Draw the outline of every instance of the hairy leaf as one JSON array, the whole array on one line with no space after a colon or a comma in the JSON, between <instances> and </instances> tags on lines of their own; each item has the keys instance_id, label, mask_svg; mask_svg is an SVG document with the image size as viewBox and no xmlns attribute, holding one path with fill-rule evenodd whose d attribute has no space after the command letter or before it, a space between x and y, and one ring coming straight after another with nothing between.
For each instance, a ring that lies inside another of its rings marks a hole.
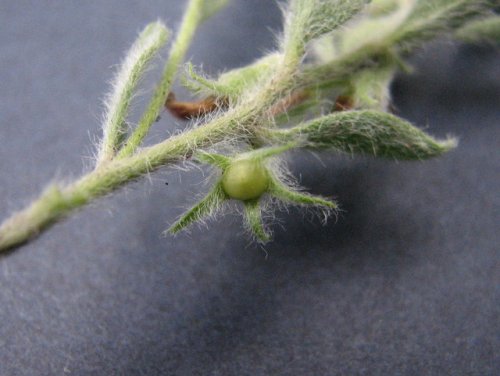
<instances>
[{"instance_id":1,"label":"hairy leaf","mask_svg":"<svg viewBox=\"0 0 500 376\"><path fill-rule=\"evenodd\" d=\"M476 20L469 23L457 31L456 37L461 40L468 43L483 42L500 43L500 16L492 16L484 19Z\"/></svg>"},{"instance_id":2,"label":"hairy leaf","mask_svg":"<svg viewBox=\"0 0 500 376\"><path fill-rule=\"evenodd\" d=\"M206 217L215 213L220 207L226 197L220 184L216 184L208 194L192 208L182 215L180 219L175 222L166 232L173 234L177 233L191 224L202 220Z\"/></svg>"},{"instance_id":3,"label":"hairy leaf","mask_svg":"<svg viewBox=\"0 0 500 376\"><path fill-rule=\"evenodd\" d=\"M286 140L303 138L303 142L310 147L317 148L334 148L347 153L357 153L400 160L417 160L430 158L440 155L456 146L457 141L451 138L441 141L435 139L406 121L396 116L383 112L367 110L347 111L330 114L311 121L303 125L286 130L272 132L279 138Z\"/></svg>"},{"instance_id":4,"label":"hairy leaf","mask_svg":"<svg viewBox=\"0 0 500 376\"><path fill-rule=\"evenodd\" d=\"M247 225L250 230L255 237L257 239L261 242L264 243L270 240L270 236L264 227L262 219L261 209L258 200L249 200L244 202L244 212Z\"/></svg>"},{"instance_id":5,"label":"hairy leaf","mask_svg":"<svg viewBox=\"0 0 500 376\"><path fill-rule=\"evenodd\" d=\"M301 205L310 205L327 208L328 209L337 209L337 204L324 198L295 190L276 179L272 179L269 189L269 193L273 196L284 202L289 203Z\"/></svg>"}]
</instances>

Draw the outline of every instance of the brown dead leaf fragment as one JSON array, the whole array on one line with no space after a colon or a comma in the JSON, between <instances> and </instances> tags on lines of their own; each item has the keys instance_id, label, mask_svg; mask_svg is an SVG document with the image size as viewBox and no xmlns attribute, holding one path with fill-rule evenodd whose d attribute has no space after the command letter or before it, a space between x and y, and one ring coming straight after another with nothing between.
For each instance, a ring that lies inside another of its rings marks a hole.
<instances>
[{"instance_id":1,"label":"brown dead leaf fragment","mask_svg":"<svg viewBox=\"0 0 500 376\"><path fill-rule=\"evenodd\" d=\"M201 100L192 102L184 101L177 101L173 92L170 92L165 103L165 106L170 113L174 116L181 119L189 119L199 117L212 112L220 108L227 106L227 100L219 99L214 96L210 96Z\"/></svg>"},{"instance_id":2,"label":"brown dead leaf fragment","mask_svg":"<svg viewBox=\"0 0 500 376\"><path fill-rule=\"evenodd\" d=\"M351 97L347 95L339 95L336 100L333 110L336 111L344 111L352 109L354 105L352 97Z\"/></svg>"},{"instance_id":3,"label":"brown dead leaf fragment","mask_svg":"<svg viewBox=\"0 0 500 376\"><path fill-rule=\"evenodd\" d=\"M270 113L272 116L276 116L285 112L289 109L305 101L309 97L309 93L305 91L295 91L288 96L277 103L270 109Z\"/></svg>"}]
</instances>

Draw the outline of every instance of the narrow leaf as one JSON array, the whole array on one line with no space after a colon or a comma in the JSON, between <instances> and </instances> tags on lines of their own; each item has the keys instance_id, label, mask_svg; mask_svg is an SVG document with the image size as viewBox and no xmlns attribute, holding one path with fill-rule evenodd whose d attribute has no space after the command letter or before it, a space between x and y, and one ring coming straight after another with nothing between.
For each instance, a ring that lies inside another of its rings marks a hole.
<instances>
[{"instance_id":1,"label":"narrow leaf","mask_svg":"<svg viewBox=\"0 0 500 376\"><path fill-rule=\"evenodd\" d=\"M408 52L420 45L424 42L435 37L440 33L451 32L461 27L474 18L480 16L488 14L491 10L494 3L494 0L418 0L405 24L392 38L393 40L403 51Z\"/></svg>"},{"instance_id":2,"label":"narrow leaf","mask_svg":"<svg viewBox=\"0 0 500 376\"><path fill-rule=\"evenodd\" d=\"M500 16L492 16L487 18L473 21L467 24L456 32L456 37L464 42L473 43L482 43L486 42L495 43L500 43Z\"/></svg>"},{"instance_id":3,"label":"narrow leaf","mask_svg":"<svg viewBox=\"0 0 500 376\"><path fill-rule=\"evenodd\" d=\"M390 65L375 69L362 71L351 80L353 107L357 109L369 109L386 110L389 104L390 96L390 91L389 86L393 78L396 68Z\"/></svg>"},{"instance_id":4,"label":"narrow leaf","mask_svg":"<svg viewBox=\"0 0 500 376\"><path fill-rule=\"evenodd\" d=\"M201 74L196 71L192 63L188 62L185 66L185 74L181 77L182 85L195 94L208 95L215 95L218 97L225 96L227 89L221 86L214 80L205 77Z\"/></svg>"},{"instance_id":5,"label":"narrow leaf","mask_svg":"<svg viewBox=\"0 0 500 376\"><path fill-rule=\"evenodd\" d=\"M285 12L285 27L282 48L286 55L295 59L302 56L306 44L310 41L336 29L350 19L364 7L368 1L366 0L292 0Z\"/></svg>"},{"instance_id":6,"label":"narrow leaf","mask_svg":"<svg viewBox=\"0 0 500 376\"><path fill-rule=\"evenodd\" d=\"M168 36L168 31L164 25L160 22L155 22L146 26L128 52L115 77L112 84L113 88L113 92L109 95L106 101L106 112L103 127L104 133L98 156L98 164L112 159L116 152L121 146L126 134L126 123L125 121L134 91L147 65L166 41Z\"/></svg>"},{"instance_id":7,"label":"narrow leaf","mask_svg":"<svg viewBox=\"0 0 500 376\"><path fill-rule=\"evenodd\" d=\"M407 54L431 39L441 34L454 32L472 19L485 15L491 12L493 0L401 0L393 11L379 16L373 16L370 12L366 12L354 22L338 30L335 35L326 35L323 41L313 43L320 43L314 48L315 54L321 64L307 66L296 81L298 87L307 87L319 84L320 87L330 87L343 84L360 70L376 68L392 62L398 64L401 60L401 56ZM331 44L327 51L322 47L326 44Z\"/></svg>"},{"instance_id":8,"label":"narrow leaf","mask_svg":"<svg viewBox=\"0 0 500 376\"><path fill-rule=\"evenodd\" d=\"M164 67L161 81L157 86L153 95L136 128L127 141L125 145L119 153L119 157L122 158L132 155L142 142L144 138L148 133L151 126L155 122L164 106L176 75L179 67L183 60L198 27L206 18L203 9L207 1L217 1L215 0L189 0L180 28L170 50L169 57Z\"/></svg>"},{"instance_id":9,"label":"narrow leaf","mask_svg":"<svg viewBox=\"0 0 500 376\"><path fill-rule=\"evenodd\" d=\"M285 141L302 137L309 146L315 148L334 148L347 153L357 153L400 160L418 160L430 158L443 154L456 146L457 141L451 138L441 141L435 139L406 121L389 113L367 110L360 111L348 111L335 113L315 119L301 126L281 131L274 131L275 136Z\"/></svg>"}]
</instances>

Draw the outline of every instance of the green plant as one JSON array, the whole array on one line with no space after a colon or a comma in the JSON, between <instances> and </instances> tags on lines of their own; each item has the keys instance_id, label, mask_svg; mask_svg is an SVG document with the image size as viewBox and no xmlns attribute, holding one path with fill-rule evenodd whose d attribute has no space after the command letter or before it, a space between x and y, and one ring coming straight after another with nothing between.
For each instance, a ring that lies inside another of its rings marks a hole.
<instances>
[{"instance_id":1,"label":"green plant","mask_svg":"<svg viewBox=\"0 0 500 376\"><path fill-rule=\"evenodd\" d=\"M129 106L138 83L151 59L167 41L171 32L159 21L147 26L130 49L116 75L111 93L107 101L102 140L99 144L95 166L92 171L70 184L52 183L31 205L4 221L0 228L0 250L10 249L29 240L75 209L155 169L176 164L188 158L215 166L220 175L207 195L168 229L172 234L219 211L226 200L241 200L248 228L258 241L267 242L271 237L262 220L262 213L281 203L312 207L326 217L338 207L333 201L302 192L286 168L283 153L296 148L324 149L363 154L399 160L421 160L442 154L457 145L455 139L437 140L400 118L389 113L389 85L397 70L410 70L405 60L411 52L433 38L446 35L469 41L498 41L499 17L493 14L494 0L309 0L291 0L283 7L284 28L276 50L249 65L210 79L189 63L181 76L183 84L202 100L193 103L177 102L171 92L171 87L197 26L223 7L228 0L190 0L181 26L173 43L160 80L136 128L129 133L127 122ZM142 142L164 105L179 117L197 118L192 127L155 145L141 148Z\"/></svg>"}]
</instances>

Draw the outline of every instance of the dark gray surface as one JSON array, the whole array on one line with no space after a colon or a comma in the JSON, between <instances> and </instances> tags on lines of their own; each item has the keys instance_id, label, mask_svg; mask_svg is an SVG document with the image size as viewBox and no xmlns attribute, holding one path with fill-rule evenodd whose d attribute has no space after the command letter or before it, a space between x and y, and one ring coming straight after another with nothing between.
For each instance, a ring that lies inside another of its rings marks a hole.
<instances>
[{"instance_id":1,"label":"dark gray surface","mask_svg":"<svg viewBox=\"0 0 500 376\"><path fill-rule=\"evenodd\" d=\"M283 227L274 226L276 240L263 250L242 234L240 217L232 215L176 238L160 238L159 233L190 203L203 178L199 172L180 173L164 170L82 210L29 245L0 260L0 375L142 375L360 375L495 375L500 367L498 246L499 242L499 107L500 89L499 54L491 48L454 47L442 42L416 59L417 71L413 77L399 77L393 88L400 114L440 136L450 133L460 136L460 148L442 158L422 163L400 163L323 155L324 166L309 154L294 154L291 159L293 169L312 192L336 196L344 210L338 220L323 227L294 210L278 215ZM38 2L0 0L0 213L4 216L28 202L54 177L77 176L88 168L92 141L99 133L100 99L107 90L112 66L118 62L141 26L160 17L176 28L184 5L182 1L64 1ZM273 47L273 30L279 30L280 13L270 0L233 0L233 4L203 27L190 52L190 58L212 72L244 64ZM174 128L166 115L155 127L152 140L161 140Z\"/></svg>"}]
</instances>

